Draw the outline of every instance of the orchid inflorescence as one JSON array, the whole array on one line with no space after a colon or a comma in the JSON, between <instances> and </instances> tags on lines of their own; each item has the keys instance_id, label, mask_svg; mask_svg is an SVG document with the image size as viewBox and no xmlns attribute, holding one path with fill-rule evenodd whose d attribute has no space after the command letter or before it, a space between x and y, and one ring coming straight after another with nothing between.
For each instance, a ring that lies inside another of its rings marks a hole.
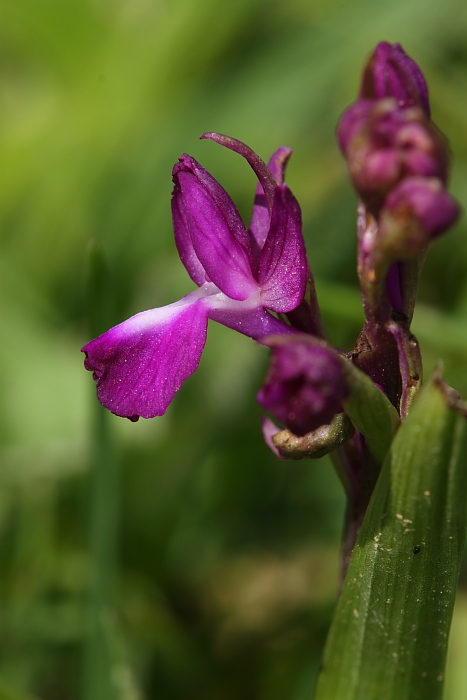
<instances>
[{"instance_id":1,"label":"orchid inflorescence","mask_svg":"<svg viewBox=\"0 0 467 700\"><path fill-rule=\"evenodd\" d=\"M343 115L336 134L358 197L358 274L365 316L363 329L352 352L342 353L325 340L311 270L307 262L299 204L283 179L291 149L279 147L266 165L249 147L235 139L212 132L202 135L242 155L255 172L258 182L250 225L247 230L233 202L221 185L193 158L185 154L173 168L172 210L176 249L197 289L171 305L139 313L83 346L86 369L93 371L99 401L113 413L133 420L163 415L182 383L197 369L205 342L209 318L250 337L272 350L270 370L257 399L275 421L265 417L263 431L267 442L278 456L295 458L317 456L345 444L347 481L354 484L368 445L350 408L362 376L379 388L403 421L419 389L422 373L419 345L410 330L419 272L429 242L454 223L460 210L446 189L449 155L446 141L431 120L427 87L421 70L399 45L381 42L365 66L359 98Z\"/></svg>"}]
</instances>

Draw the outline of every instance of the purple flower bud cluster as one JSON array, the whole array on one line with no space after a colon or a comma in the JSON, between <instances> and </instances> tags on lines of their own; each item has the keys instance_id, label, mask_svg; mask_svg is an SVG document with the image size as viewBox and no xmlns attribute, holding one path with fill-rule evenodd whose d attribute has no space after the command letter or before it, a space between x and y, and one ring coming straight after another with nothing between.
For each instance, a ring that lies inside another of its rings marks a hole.
<instances>
[{"instance_id":1,"label":"purple flower bud cluster","mask_svg":"<svg viewBox=\"0 0 467 700\"><path fill-rule=\"evenodd\" d=\"M449 156L447 143L430 118L427 86L420 69L398 44L392 45L382 41L376 48L365 69L359 99L343 114L337 132L338 142L347 161L350 176L367 213L383 223L373 241L375 269L381 262L380 257L387 263L392 253L394 260L415 257L424 251L430 240L450 227L459 216L459 207L446 190ZM384 276L386 272L383 265L381 272Z\"/></svg>"},{"instance_id":2,"label":"purple flower bud cluster","mask_svg":"<svg viewBox=\"0 0 467 700\"><path fill-rule=\"evenodd\" d=\"M380 385L404 418L421 381L422 367L418 345L410 330L421 264L427 247L431 241L449 228L459 216L459 207L447 190L449 155L446 140L431 120L427 86L421 70L399 45L382 42L375 48L365 68L358 100L345 111L337 130L338 142L345 157L352 182L359 196L358 225L358 256L357 267L365 315L365 323L354 356L354 363Z\"/></svg>"},{"instance_id":3,"label":"purple flower bud cluster","mask_svg":"<svg viewBox=\"0 0 467 700\"><path fill-rule=\"evenodd\" d=\"M346 111L341 121L337 132L339 144L347 160L350 174L354 185L362 199L376 216L384 203L386 195L402 181L411 177L436 177L445 185L447 177L448 153L445 140L419 107L401 107L392 97L381 100L359 100Z\"/></svg>"},{"instance_id":4,"label":"purple flower bud cluster","mask_svg":"<svg viewBox=\"0 0 467 700\"><path fill-rule=\"evenodd\" d=\"M134 420L163 415L182 383L196 370L205 344L209 318L239 332L272 349L270 370L257 398L262 407L296 436L304 436L328 425L324 431L326 447L351 439L349 464L365 454L365 431L353 434L348 415L336 416L346 410L346 401L355 389L346 370L350 361L372 380L404 418L422 375L417 342L409 331L421 256L431 239L445 231L456 219L460 209L446 189L449 157L445 140L431 121L426 83L420 69L398 44L379 43L364 70L359 99L343 115L336 134L360 201L358 216L358 272L366 321L354 350L345 357L323 339L322 325L311 272L306 255L299 204L284 181L285 169L292 150L279 147L267 164L243 142L212 132L200 137L210 139L244 157L258 179L250 225L246 228L233 201L217 180L189 155L183 155L173 169L172 211L175 242L180 258L196 288L176 303L137 314L84 345L85 368L93 372L99 401L114 414ZM263 424L269 445L276 427L268 417Z\"/></svg>"}]
</instances>

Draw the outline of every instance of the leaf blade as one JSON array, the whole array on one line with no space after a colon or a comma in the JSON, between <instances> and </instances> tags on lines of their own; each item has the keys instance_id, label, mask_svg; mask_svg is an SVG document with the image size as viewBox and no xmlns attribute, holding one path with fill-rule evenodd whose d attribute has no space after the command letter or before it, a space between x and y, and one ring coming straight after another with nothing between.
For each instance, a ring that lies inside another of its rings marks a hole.
<instances>
[{"instance_id":1,"label":"leaf blade","mask_svg":"<svg viewBox=\"0 0 467 700\"><path fill-rule=\"evenodd\" d=\"M424 390L407 419L398 431L372 497L350 564L325 651L323 669L318 680L315 700L396 698L400 700L438 700L442 694L446 648L465 533L465 507L467 479L463 455L467 447L466 419L450 402L439 380L433 380Z\"/></svg>"}]
</instances>

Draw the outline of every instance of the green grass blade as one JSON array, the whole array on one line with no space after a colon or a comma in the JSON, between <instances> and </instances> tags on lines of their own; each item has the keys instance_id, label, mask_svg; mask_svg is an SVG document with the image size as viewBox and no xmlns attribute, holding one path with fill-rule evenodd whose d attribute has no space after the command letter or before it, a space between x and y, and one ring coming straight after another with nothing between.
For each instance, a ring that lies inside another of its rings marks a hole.
<instances>
[{"instance_id":1,"label":"green grass blade","mask_svg":"<svg viewBox=\"0 0 467 700\"><path fill-rule=\"evenodd\" d=\"M118 461L109 413L98 402L93 393L91 406L90 469L89 488L87 501L89 524L89 574L87 604L87 623L84 650L82 700L116 700L118 696L115 680L112 676L112 658L109 650L107 621L114 613L117 571L117 540L119 497L119 484ZM87 284L88 300L88 317L89 334L92 338L102 332L111 307L106 288L107 271L101 247L96 241L89 248L89 271Z\"/></svg>"}]
</instances>

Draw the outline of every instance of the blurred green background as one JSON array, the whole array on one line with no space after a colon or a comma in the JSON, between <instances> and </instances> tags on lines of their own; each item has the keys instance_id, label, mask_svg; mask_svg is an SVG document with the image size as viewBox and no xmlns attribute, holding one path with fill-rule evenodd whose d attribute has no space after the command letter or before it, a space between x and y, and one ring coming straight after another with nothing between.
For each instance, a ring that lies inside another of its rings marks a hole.
<instances>
[{"instance_id":1,"label":"blurred green background","mask_svg":"<svg viewBox=\"0 0 467 700\"><path fill-rule=\"evenodd\" d=\"M83 370L79 348L94 335L135 312L175 301L194 288L176 254L170 220L171 167L185 150L197 158L224 184L248 221L255 179L242 159L210 142L198 142L199 135L212 129L244 140L266 159L281 144L294 148L287 181L302 204L307 245L325 321L336 346L352 348L362 320L355 270L355 199L333 136L340 113L355 97L364 60L378 40L398 41L419 62L429 81L434 120L449 137L454 156L452 190L464 207L467 199L467 5L464 0L238 0L224 3L208 0L3 0L0 27L0 310L0 700L153 700L306 700L310 695L337 590L339 539L344 506L341 489L328 461L290 463L277 461L263 444L255 398L267 365L267 353L248 339L212 323L199 370L184 386L163 418L133 424L99 410L91 376ZM414 328L422 344L427 373L444 357L446 378L467 397L467 226L463 219L452 233L432 245L424 270ZM462 577L449 660L447 700L466 698L467 572ZM89 296L90 250L98 249L105 262L97 278L98 295Z\"/></svg>"}]
</instances>

